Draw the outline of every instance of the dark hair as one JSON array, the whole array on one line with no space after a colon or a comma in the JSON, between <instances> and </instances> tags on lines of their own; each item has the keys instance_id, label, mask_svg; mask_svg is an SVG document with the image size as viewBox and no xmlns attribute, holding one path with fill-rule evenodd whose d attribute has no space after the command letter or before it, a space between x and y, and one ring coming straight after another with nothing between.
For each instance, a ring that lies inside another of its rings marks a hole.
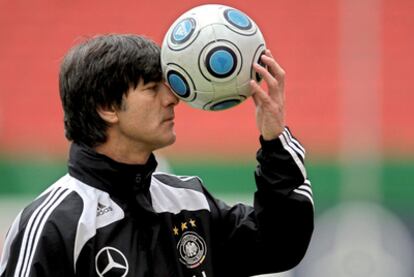
<instances>
[{"instance_id":1,"label":"dark hair","mask_svg":"<svg viewBox=\"0 0 414 277\"><path fill-rule=\"evenodd\" d=\"M139 35L125 35L111 34L97 36L89 39L72 48L64 58L60 68L59 83L60 95L64 112L64 121L66 138L76 143L81 143L93 147L105 142L107 138L106 131L109 125L98 115L97 107L121 107L123 97L131 88L136 88L140 80L143 80L144 84L153 81L162 81L162 75L160 61L160 48L152 41Z\"/></svg>"}]
</instances>

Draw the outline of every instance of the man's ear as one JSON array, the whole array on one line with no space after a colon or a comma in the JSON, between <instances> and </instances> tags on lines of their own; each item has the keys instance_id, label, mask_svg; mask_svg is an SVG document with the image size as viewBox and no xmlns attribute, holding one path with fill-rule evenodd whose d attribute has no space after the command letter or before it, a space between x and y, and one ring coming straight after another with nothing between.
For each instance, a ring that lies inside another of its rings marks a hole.
<instances>
[{"instance_id":1,"label":"man's ear","mask_svg":"<svg viewBox=\"0 0 414 277\"><path fill-rule=\"evenodd\" d=\"M110 124L114 124L118 122L118 116L116 108L112 105L108 107L99 106L97 109L97 112L101 118L105 121Z\"/></svg>"}]
</instances>

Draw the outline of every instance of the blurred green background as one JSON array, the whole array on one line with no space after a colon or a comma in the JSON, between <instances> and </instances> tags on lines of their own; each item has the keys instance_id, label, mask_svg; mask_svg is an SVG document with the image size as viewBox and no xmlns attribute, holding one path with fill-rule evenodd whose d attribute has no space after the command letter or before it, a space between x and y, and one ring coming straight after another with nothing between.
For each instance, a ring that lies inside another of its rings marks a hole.
<instances>
[{"instance_id":1,"label":"blurred green background","mask_svg":"<svg viewBox=\"0 0 414 277\"><path fill-rule=\"evenodd\" d=\"M172 160L168 162L169 170L179 175L192 175L199 176L203 181L208 189L215 195L235 201L239 195L242 200L252 198L255 189L253 173L256 164L253 160L238 162L220 161L193 161L187 162ZM0 163L0 171L1 181L0 192L1 198L12 198L18 196L33 198L66 173L66 162L62 160L39 160L32 158L23 160L10 158L3 158ZM394 210L400 214L411 218L413 214L413 206L414 186L411 182L414 178L414 160L404 160L387 160L380 168L379 186L384 196L381 203L388 208ZM308 162L307 168L309 177L312 180L316 212L321 213L327 209L334 207L341 199L341 163L334 160L317 160Z\"/></svg>"}]
</instances>

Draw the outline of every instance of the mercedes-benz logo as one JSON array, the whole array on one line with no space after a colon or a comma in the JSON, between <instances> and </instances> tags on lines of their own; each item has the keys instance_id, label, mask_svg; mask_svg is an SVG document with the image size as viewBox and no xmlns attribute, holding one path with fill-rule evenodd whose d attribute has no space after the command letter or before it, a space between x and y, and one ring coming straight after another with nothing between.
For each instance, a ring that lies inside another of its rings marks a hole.
<instances>
[{"instance_id":1,"label":"mercedes-benz logo","mask_svg":"<svg viewBox=\"0 0 414 277\"><path fill-rule=\"evenodd\" d=\"M112 247L105 247L100 250L96 256L95 262L96 270L98 276L103 277L125 277L129 270L129 266L126 258L124 254L117 249Z\"/></svg>"}]
</instances>

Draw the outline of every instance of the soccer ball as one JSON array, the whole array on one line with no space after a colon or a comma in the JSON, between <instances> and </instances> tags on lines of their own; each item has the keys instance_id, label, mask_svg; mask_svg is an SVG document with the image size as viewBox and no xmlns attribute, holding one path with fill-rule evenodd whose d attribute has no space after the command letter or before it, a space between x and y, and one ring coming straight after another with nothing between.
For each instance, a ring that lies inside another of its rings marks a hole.
<instances>
[{"instance_id":1,"label":"soccer ball","mask_svg":"<svg viewBox=\"0 0 414 277\"><path fill-rule=\"evenodd\" d=\"M211 4L196 7L184 13L174 22L165 35L161 49L161 61L164 77L174 93L181 99L196 108L215 111L227 109L238 105L251 95L249 83L250 79L261 82L261 76L253 70L252 65L256 62L260 63L260 57L266 48L263 36L255 22L242 12L231 7Z\"/></svg>"}]
</instances>

